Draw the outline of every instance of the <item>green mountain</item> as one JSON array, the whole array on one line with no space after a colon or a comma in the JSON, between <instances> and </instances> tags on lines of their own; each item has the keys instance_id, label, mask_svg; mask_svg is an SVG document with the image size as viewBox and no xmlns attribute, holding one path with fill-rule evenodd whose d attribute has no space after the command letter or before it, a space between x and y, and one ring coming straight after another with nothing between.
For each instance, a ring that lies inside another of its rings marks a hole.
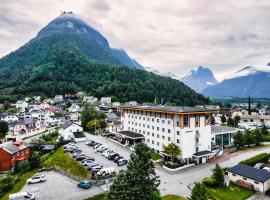
<instances>
[{"instance_id":1,"label":"green mountain","mask_svg":"<svg viewBox=\"0 0 270 200\"><path fill-rule=\"evenodd\" d=\"M115 50L110 48L106 39L95 31L90 34L90 30L85 31L77 25L63 22L59 24L53 20L48 26L41 30L35 38L14 52L11 53L0 60L0 102L9 101L14 101L29 95L41 95L45 97L52 97L57 94L74 93L80 91L84 91L91 95L98 97L105 96L113 96L113 100L123 102L131 100L135 100L141 102L152 102L156 99L165 102L169 101L181 105L187 105L206 104L209 100L178 81L173 79L159 76L141 69L136 61L129 59L128 55L122 50ZM134 64L125 68L124 62ZM86 31L88 35L87 38L83 35ZM70 21L68 16L68 22Z\"/></svg>"}]
</instances>

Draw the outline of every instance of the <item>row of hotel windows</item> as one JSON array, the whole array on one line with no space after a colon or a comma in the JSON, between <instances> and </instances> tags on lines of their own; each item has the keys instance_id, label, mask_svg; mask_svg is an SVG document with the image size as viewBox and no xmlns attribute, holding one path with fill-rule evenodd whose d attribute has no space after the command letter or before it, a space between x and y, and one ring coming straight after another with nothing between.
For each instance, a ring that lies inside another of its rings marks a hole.
<instances>
[{"instance_id":1,"label":"row of hotel windows","mask_svg":"<svg viewBox=\"0 0 270 200\"><path fill-rule=\"evenodd\" d=\"M149 139L147 139L147 143L152 143L154 146L155 142L153 139L152 141ZM180 144L180 140L178 138L176 142L178 144ZM157 141L156 144L158 146L161 144ZM161 145L164 146L164 144ZM168 137L168 139L169 139L169 138Z\"/></svg>"},{"instance_id":2,"label":"row of hotel windows","mask_svg":"<svg viewBox=\"0 0 270 200\"><path fill-rule=\"evenodd\" d=\"M129 132L130 131L134 131L137 132L137 130L140 134L141 133L145 134L145 131L138 130L133 128L128 127ZM176 131L177 135L180 135L180 131ZM169 132L167 133L171 133L171 129L166 130ZM165 128L162 128L162 132L165 132ZM157 127L158 132L159 131L159 127ZM151 133L147 132L148 135ZM155 133L152 133L153 137L154 135L153 134ZM153 129L154 131L154 127L152 127Z\"/></svg>"},{"instance_id":3,"label":"row of hotel windows","mask_svg":"<svg viewBox=\"0 0 270 200\"><path fill-rule=\"evenodd\" d=\"M189 127L189 115L184 115L183 119L183 123L184 127ZM196 127L200 126L200 117L201 116L197 115L195 117L195 125ZM180 127L180 121L177 121L176 124L177 127ZM142 120L145 120L145 117L143 117L139 116L138 118L141 119L142 117ZM165 120L163 119L161 121L163 125L165 122ZM169 124L171 124L171 121L169 120L166 122ZM156 123L157 121L159 124L160 119L156 119ZM152 122L155 122L155 118L152 118ZM148 116L147 121L150 121L150 119ZM133 114L132 116L131 114L131 118L134 118ZM135 115L135 119L137 119L137 115L136 117ZM130 118L130 115L127 116ZM130 124L130 121L127 122ZM137 125L137 122L134 124ZM140 126L141 126L140 122L139 125ZM145 127L144 123L143 126L144 127ZM133 125L133 122L132 123Z\"/></svg>"},{"instance_id":4,"label":"row of hotel windows","mask_svg":"<svg viewBox=\"0 0 270 200\"><path fill-rule=\"evenodd\" d=\"M161 127L156 127L157 132L158 131L161 129L159 128ZM165 128L162 128L162 130L161 128L162 132L165 132ZM171 133L171 129L166 130L169 132L167 133ZM155 130L155 127L153 126L152 125L152 130ZM147 128L150 128L150 125L147 125ZM141 127L141 124L139 124L139 127ZM145 124L143 124L143 127L145 127ZM137 129L135 129L135 132L137 132ZM128 127L129 129L130 131L130 127ZM131 122L127 123L130 124L130 123ZM137 125L137 123L134 124ZM133 126L133 121L132 124ZM132 130L133 132L133 127Z\"/></svg>"}]
</instances>

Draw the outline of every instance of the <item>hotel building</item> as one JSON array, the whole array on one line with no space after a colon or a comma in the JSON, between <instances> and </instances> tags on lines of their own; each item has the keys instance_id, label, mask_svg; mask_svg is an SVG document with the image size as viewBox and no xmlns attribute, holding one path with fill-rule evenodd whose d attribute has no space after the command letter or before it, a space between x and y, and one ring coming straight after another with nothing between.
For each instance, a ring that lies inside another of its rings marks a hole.
<instances>
[{"instance_id":1,"label":"hotel building","mask_svg":"<svg viewBox=\"0 0 270 200\"><path fill-rule=\"evenodd\" d=\"M121 115L122 130L135 133L140 134L144 137L144 142L151 148L159 153L163 152L163 146L168 144L173 143L179 146L181 150L181 158L186 159L197 157L200 162L205 162L208 156L212 154L211 149L211 139L212 141L211 128L208 118L215 111L200 107L187 107L165 106L128 105L119 107Z\"/></svg>"}]
</instances>

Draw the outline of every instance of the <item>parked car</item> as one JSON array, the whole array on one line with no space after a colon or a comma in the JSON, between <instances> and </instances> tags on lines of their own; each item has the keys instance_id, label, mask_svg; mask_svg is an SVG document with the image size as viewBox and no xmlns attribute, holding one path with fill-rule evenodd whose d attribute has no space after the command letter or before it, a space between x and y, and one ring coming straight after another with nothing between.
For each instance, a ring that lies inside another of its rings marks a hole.
<instances>
[{"instance_id":1,"label":"parked car","mask_svg":"<svg viewBox=\"0 0 270 200\"><path fill-rule=\"evenodd\" d=\"M99 166L99 164L95 163L91 164L90 164L86 166L87 170L90 171L91 171L92 167Z\"/></svg>"},{"instance_id":2,"label":"parked car","mask_svg":"<svg viewBox=\"0 0 270 200\"><path fill-rule=\"evenodd\" d=\"M263 163L258 163L254 165L254 168L259 169L261 169L265 167L265 164Z\"/></svg>"},{"instance_id":3,"label":"parked car","mask_svg":"<svg viewBox=\"0 0 270 200\"><path fill-rule=\"evenodd\" d=\"M45 175L36 175L28 179L27 180L27 184L32 184L44 182L46 181L46 179Z\"/></svg>"},{"instance_id":4,"label":"parked car","mask_svg":"<svg viewBox=\"0 0 270 200\"><path fill-rule=\"evenodd\" d=\"M115 153L114 154L110 154L108 157L109 160L113 160L116 156L119 156L119 154Z\"/></svg>"},{"instance_id":5,"label":"parked car","mask_svg":"<svg viewBox=\"0 0 270 200\"><path fill-rule=\"evenodd\" d=\"M126 159L120 159L119 161L118 159L117 165L120 166L126 165L128 162Z\"/></svg>"},{"instance_id":6,"label":"parked car","mask_svg":"<svg viewBox=\"0 0 270 200\"><path fill-rule=\"evenodd\" d=\"M20 192L16 193L9 195L9 200L35 200L35 196L33 194L26 192Z\"/></svg>"},{"instance_id":7,"label":"parked car","mask_svg":"<svg viewBox=\"0 0 270 200\"><path fill-rule=\"evenodd\" d=\"M78 187L82 188L87 189L91 188L92 184L91 181L85 180L83 180L78 183Z\"/></svg>"},{"instance_id":8,"label":"parked car","mask_svg":"<svg viewBox=\"0 0 270 200\"><path fill-rule=\"evenodd\" d=\"M104 167L102 166L96 166L92 168L91 171L91 172L96 173L102 169Z\"/></svg>"},{"instance_id":9,"label":"parked car","mask_svg":"<svg viewBox=\"0 0 270 200\"><path fill-rule=\"evenodd\" d=\"M90 164L95 163L95 162L91 160L87 160L83 162L83 165L86 166Z\"/></svg>"},{"instance_id":10,"label":"parked car","mask_svg":"<svg viewBox=\"0 0 270 200\"><path fill-rule=\"evenodd\" d=\"M106 157L106 155L108 155L114 151L108 149L106 150L102 153L103 154L101 155Z\"/></svg>"},{"instance_id":11,"label":"parked car","mask_svg":"<svg viewBox=\"0 0 270 200\"><path fill-rule=\"evenodd\" d=\"M123 156L122 158L119 154L119 156L115 156L115 158L113 159L116 164L118 161L119 160L123 158Z\"/></svg>"},{"instance_id":12,"label":"parked car","mask_svg":"<svg viewBox=\"0 0 270 200\"><path fill-rule=\"evenodd\" d=\"M75 158L79 156L85 156L84 153L76 152L72 154L73 156L73 158Z\"/></svg>"},{"instance_id":13,"label":"parked car","mask_svg":"<svg viewBox=\"0 0 270 200\"><path fill-rule=\"evenodd\" d=\"M268 172L270 172L270 168L269 167L265 167L261 169L264 170Z\"/></svg>"},{"instance_id":14,"label":"parked car","mask_svg":"<svg viewBox=\"0 0 270 200\"><path fill-rule=\"evenodd\" d=\"M99 147L94 150L97 152L101 152L101 151L106 149L107 148L103 145L100 145Z\"/></svg>"},{"instance_id":15,"label":"parked car","mask_svg":"<svg viewBox=\"0 0 270 200\"><path fill-rule=\"evenodd\" d=\"M82 160L82 162L89 161L95 161L95 158L90 157L86 157L86 158Z\"/></svg>"},{"instance_id":16,"label":"parked car","mask_svg":"<svg viewBox=\"0 0 270 200\"><path fill-rule=\"evenodd\" d=\"M116 173L115 169L112 167L108 167L110 168L104 168L97 172L98 177L99 176L112 175Z\"/></svg>"},{"instance_id":17,"label":"parked car","mask_svg":"<svg viewBox=\"0 0 270 200\"><path fill-rule=\"evenodd\" d=\"M92 148L96 149L103 144L98 143Z\"/></svg>"},{"instance_id":18,"label":"parked car","mask_svg":"<svg viewBox=\"0 0 270 200\"><path fill-rule=\"evenodd\" d=\"M86 156L80 155L82 156L77 156L76 159L78 161L80 161L86 158Z\"/></svg>"},{"instance_id":19,"label":"parked car","mask_svg":"<svg viewBox=\"0 0 270 200\"><path fill-rule=\"evenodd\" d=\"M95 141L91 140L89 141L88 141L85 143L86 145L91 146L94 142Z\"/></svg>"}]
</instances>

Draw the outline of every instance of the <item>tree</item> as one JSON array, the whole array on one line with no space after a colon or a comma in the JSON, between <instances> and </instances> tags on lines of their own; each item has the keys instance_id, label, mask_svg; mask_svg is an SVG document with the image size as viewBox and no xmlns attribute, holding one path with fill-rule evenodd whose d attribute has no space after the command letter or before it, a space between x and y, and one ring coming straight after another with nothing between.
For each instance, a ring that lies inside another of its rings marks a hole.
<instances>
[{"instance_id":1,"label":"tree","mask_svg":"<svg viewBox=\"0 0 270 200\"><path fill-rule=\"evenodd\" d=\"M264 123L261 129L261 133L264 135L268 135L269 131L268 133L268 129L265 125Z\"/></svg>"},{"instance_id":2,"label":"tree","mask_svg":"<svg viewBox=\"0 0 270 200\"><path fill-rule=\"evenodd\" d=\"M40 166L41 162L40 156L38 152L34 151L32 151L29 159L30 164L30 168L33 169L38 168Z\"/></svg>"},{"instance_id":3,"label":"tree","mask_svg":"<svg viewBox=\"0 0 270 200\"><path fill-rule=\"evenodd\" d=\"M206 186L202 183L195 183L194 187L192 188L191 195L188 199L191 200L205 200L209 199L207 197L207 191Z\"/></svg>"},{"instance_id":4,"label":"tree","mask_svg":"<svg viewBox=\"0 0 270 200\"><path fill-rule=\"evenodd\" d=\"M237 131L237 133L233 135L233 140L234 146L238 149L239 149L244 146L244 137L241 131Z\"/></svg>"},{"instance_id":5,"label":"tree","mask_svg":"<svg viewBox=\"0 0 270 200\"><path fill-rule=\"evenodd\" d=\"M254 136L254 138L256 146L259 146L263 141L264 137L260 130L259 129L255 129L253 132Z\"/></svg>"},{"instance_id":6,"label":"tree","mask_svg":"<svg viewBox=\"0 0 270 200\"><path fill-rule=\"evenodd\" d=\"M25 160L21 160L23 161L16 161L14 168L14 173L23 173L29 171L30 167L29 161Z\"/></svg>"},{"instance_id":7,"label":"tree","mask_svg":"<svg viewBox=\"0 0 270 200\"><path fill-rule=\"evenodd\" d=\"M227 119L226 121L226 118L224 114L220 117L220 119L223 124L226 123Z\"/></svg>"},{"instance_id":8,"label":"tree","mask_svg":"<svg viewBox=\"0 0 270 200\"><path fill-rule=\"evenodd\" d=\"M230 116L227 120L227 125L233 127L234 127L234 121Z\"/></svg>"},{"instance_id":9,"label":"tree","mask_svg":"<svg viewBox=\"0 0 270 200\"><path fill-rule=\"evenodd\" d=\"M95 118L91 120L87 123L86 128L87 126L87 130L92 131L96 131L96 129L98 129L100 127L99 120L98 120Z\"/></svg>"},{"instance_id":10,"label":"tree","mask_svg":"<svg viewBox=\"0 0 270 200\"><path fill-rule=\"evenodd\" d=\"M245 145L249 146L248 147L252 144L254 143L254 136L252 131L248 130L246 130L244 136Z\"/></svg>"},{"instance_id":11,"label":"tree","mask_svg":"<svg viewBox=\"0 0 270 200\"><path fill-rule=\"evenodd\" d=\"M217 164L216 163L215 169L214 167L212 177L214 181L216 186L222 186L224 183L224 172L222 168Z\"/></svg>"},{"instance_id":12,"label":"tree","mask_svg":"<svg viewBox=\"0 0 270 200\"><path fill-rule=\"evenodd\" d=\"M4 138L9 129L8 125L6 121L0 120L0 138Z\"/></svg>"},{"instance_id":13,"label":"tree","mask_svg":"<svg viewBox=\"0 0 270 200\"><path fill-rule=\"evenodd\" d=\"M262 106L261 102L258 102L256 106L256 108L260 109Z\"/></svg>"},{"instance_id":14,"label":"tree","mask_svg":"<svg viewBox=\"0 0 270 200\"><path fill-rule=\"evenodd\" d=\"M130 159L127 166L127 170L119 174L116 179L111 186L109 191L106 197L107 200L141 200L143 199L150 200L154 193L158 192L158 187L160 183L159 179L156 174L154 164L151 159L151 150L144 143L140 143L135 146L135 151L131 154Z\"/></svg>"},{"instance_id":15,"label":"tree","mask_svg":"<svg viewBox=\"0 0 270 200\"><path fill-rule=\"evenodd\" d=\"M237 127L240 120L240 117L237 115L236 115L233 120L234 120L234 127Z\"/></svg>"},{"instance_id":16,"label":"tree","mask_svg":"<svg viewBox=\"0 0 270 200\"><path fill-rule=\"evenodd\" d=\"M211 125L215 125L215 119L211 114L210 119L210 123Z\"/></svg>"},{"instance_id":17,"label":"tree","mask_svg":"<svg viewBox=\"0 0 270 200\"><path fill-rule=\"evenodd\" d=\"M181 150L180 149L176 144L172 143L165 145L163 147L164 154L165 153L172 157L172 160L176 160L174 159L181 154Z\"/></svg>"}]
</instances>

